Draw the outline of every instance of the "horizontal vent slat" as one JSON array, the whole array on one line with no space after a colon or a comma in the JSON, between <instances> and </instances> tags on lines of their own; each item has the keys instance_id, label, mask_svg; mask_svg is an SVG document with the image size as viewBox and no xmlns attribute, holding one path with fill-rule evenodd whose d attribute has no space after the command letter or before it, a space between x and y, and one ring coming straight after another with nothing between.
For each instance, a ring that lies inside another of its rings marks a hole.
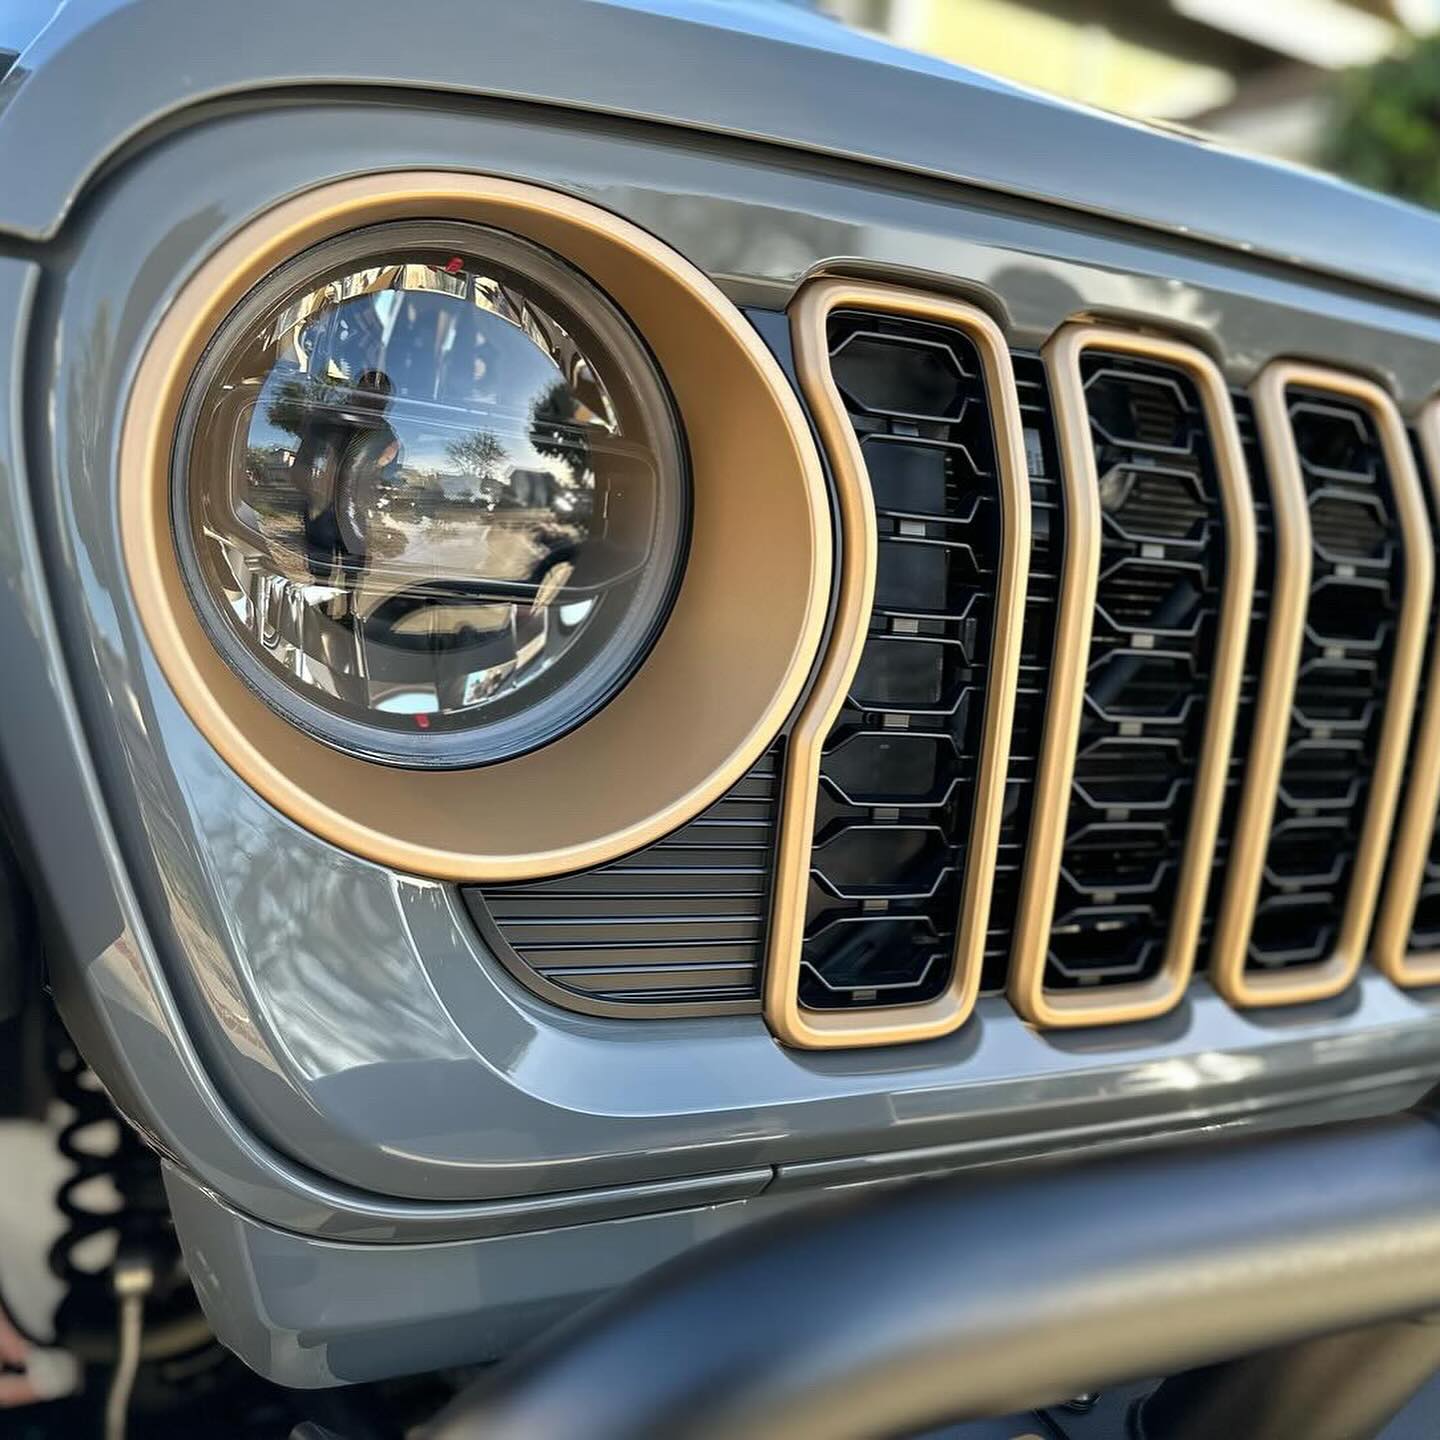
<instances>
[{"instance_id":1,"label":"horizontal vent slat","mask_svg":"<svg viewBox=\"0 0 1440 1440\"><path fill-rule=\"evenodd\" d=\"M658 1005L733 1008L758 1001L777 803L777 756L769 751L723 797L696 819L644 849L600 868L547 881L466 891L466 899L495 937L499 955L521 979L536 978L587 1004L601 1002L614 1013L641 1013Z\"/></svg>"}]
</instances>

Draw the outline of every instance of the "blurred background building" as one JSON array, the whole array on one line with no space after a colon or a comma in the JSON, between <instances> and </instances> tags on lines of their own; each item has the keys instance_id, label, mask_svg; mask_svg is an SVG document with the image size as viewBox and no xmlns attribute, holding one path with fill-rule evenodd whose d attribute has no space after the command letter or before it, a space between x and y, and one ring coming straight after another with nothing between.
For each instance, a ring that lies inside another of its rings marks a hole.
<instances>
[{"instance_id":1,"label":"blurred background building","mask_svg":"<svg viewBox=\"0 0 1440 1440\"><path fill-rule=\"evenodd\" d=\"M1344 91L1341 75L1406 52L1440 26L1440 0L820 0L820 7L846 21L903 45L1076 100L1137 117L1174 122L1216 134L1239 146L1300 162L1324 163L1332 158L1334 113Z\"/></svg>"}]
</instances>

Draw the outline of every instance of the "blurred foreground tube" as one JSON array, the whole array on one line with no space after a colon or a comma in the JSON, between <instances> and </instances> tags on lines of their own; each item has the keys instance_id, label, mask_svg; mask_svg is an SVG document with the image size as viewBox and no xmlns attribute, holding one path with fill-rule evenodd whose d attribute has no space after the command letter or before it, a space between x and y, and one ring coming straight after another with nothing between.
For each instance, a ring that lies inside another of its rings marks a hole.
<instances>
[{"instance_id":1,"label":"blurred foreground tube","mask_svg":"<svg viewBox=\"0 0 1440 1440\"><path fill-rule=\"evenodd\" d=\"M1150 1375L1170 1375L1264 1349L1296 1346L1291 1389L1304 1400L1332 1350L1301 1342L1440 1308L1440 1133L1426 1115L1412 1114L1360 1124L986 1177L945 1177L808 1209L728 1238L660 1270L477 1384L435 1422L433 1440L584 1434L590 1440L877 1437L1049 1403L1092 1387ZM1373 1347L1357 1363L1388 1369L1386 1335L1406 1337L1394 1361L1396 1391L1432 1363L1434 1326L1391 1326L1326 1343ZM1294 1424L1258 1429L1216 1397L1212 1420L1176 1435L1349 1435ZM1151 1413L1155 1424L1169 1423L1163 1402Z\"/></svg>"}]
</instances>

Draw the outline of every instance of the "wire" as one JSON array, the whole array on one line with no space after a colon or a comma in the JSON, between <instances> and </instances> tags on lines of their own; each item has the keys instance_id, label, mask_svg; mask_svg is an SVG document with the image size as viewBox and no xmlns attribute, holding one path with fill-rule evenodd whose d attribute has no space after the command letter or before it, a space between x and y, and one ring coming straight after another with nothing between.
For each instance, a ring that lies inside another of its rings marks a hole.
<instances>
[{"instance_id":1,"label":"wire","mask_svg":"<svg viewBox=\"0 0 1440 1440\"><path fill-rule=\"evenodd\" d=\"M104 1440L125 1440L129 1408L141 1356L145 1299L153 1287L155 1278L153 1267L145 1258L117 1257L113 1272L113 1285L119 1308L119 1329L117 1354L105 1405Z\"/></svg>"}]
</instances>

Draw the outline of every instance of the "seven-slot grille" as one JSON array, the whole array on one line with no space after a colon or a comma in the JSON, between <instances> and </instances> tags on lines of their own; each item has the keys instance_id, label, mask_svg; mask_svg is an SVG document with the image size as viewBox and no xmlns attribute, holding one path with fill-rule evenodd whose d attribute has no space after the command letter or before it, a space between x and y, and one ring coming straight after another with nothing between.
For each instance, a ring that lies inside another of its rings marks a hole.
<instances>
[{"instance_id":1,"label":"seven-slot grille","mask_svg":"<svg viewBox=\"0 0 1440 1440\"><path fill-rule=\"evenodd\" d=\"M801 1008L821 1015L909 1012L951 985L994 626L999 543L995 399L971 336L906 309L840 307L827 315L829 362L843 421L856 438L875 506L875 584L857 669L820 749L794 987ZM1157 975L1171 922L1201 761L1235 516L1218 493L1214 388L1202 402L1196 373L1139 344L1110 350L1093 340L1078 361L1098 495L1098 570L1054 899L1041 967L1046 994L1128 994ZM1243 661L1230 661L1233 738L1211 765L1219 830L1199 860L1204 914L1193 964L1202 968L1215 947L1233 870L1253 877L1242 968L1268 978L1307 975L1334 944L1367 830L1384 725L1408 568L1383 427L1389 401L1316 369L1317 383L1286 386L1284 418L1307 519L1312 554L1273 799L1259 836L1259 865L1232 865L1247 818L1247 788L1279 607L1271 442L1276 424L1237 392L1226 405L1229 451L1250 475L1254 582ZM472 903L488 932L547 995L638 1015L756 1008L775 836L787 803L779 748L722 803L669 839L593 873L488 891ZM1070 528L1061 469L1074 463L1045 368L1035 355L1012 356L1028 468L1032 538L1014 715L984 956L983 989L996 992L1012 982L1026 859L1039 818L1035 813ZM1440 950L1440 828L1429 826L1411 944ZM1234 1003L1269 1003L1229 991Z\"/></svg>"},{"instance_id":2,"label":"seven-slot grille","mask_svg":"<svg viewBox=\"0 0 1440 1440\"><path fill-rule=\"evenodd\" d=\"M839 310L829 320L831 374L845 402L868 472L878 524L874 599L859 665L821 758L800 981L801 1004L816 1009L922 1002L937 996L950 978L962 873L973 803L992 627L999 521L994 449L980 360L970 339L953 328Z\"/></svg>"}]
</instances>

